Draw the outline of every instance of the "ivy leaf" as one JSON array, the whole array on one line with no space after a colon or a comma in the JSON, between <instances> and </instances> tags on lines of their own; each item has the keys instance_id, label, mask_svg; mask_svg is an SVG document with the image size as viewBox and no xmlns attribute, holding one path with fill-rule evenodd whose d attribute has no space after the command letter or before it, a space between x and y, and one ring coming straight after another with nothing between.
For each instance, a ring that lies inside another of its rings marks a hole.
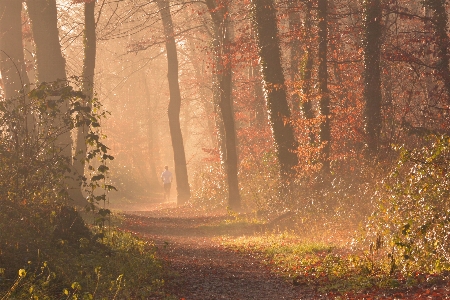
<instances>
[{"instance_id":1,"label":"ivy leaf","mask_svg":"<svg viewBox=\"0 0 450 300\"><path fill-rule=\"evenodd\" d=\"M98 174L100 175L96 175L91 178L91 181L98 181L103 179L106 177L102 174Z\"/></svg>"},{"instance_id":2,"label":"ivy leaf","mask_svg":"<svg viewBox=\"0 0 450 300\"><path fill-rule=\"evenodd\" d=\"M110 168L105 165L100 165L97 170L102 173L103 173L109 170L109 169Z\"/></svg>"}]
</instances>

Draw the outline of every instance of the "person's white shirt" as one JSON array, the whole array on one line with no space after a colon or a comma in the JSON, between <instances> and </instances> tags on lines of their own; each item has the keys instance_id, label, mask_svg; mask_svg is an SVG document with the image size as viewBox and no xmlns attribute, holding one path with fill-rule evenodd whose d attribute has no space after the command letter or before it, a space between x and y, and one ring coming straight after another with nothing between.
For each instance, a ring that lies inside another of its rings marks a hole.
<instances>
[{"instance_id":1,"label":"person's white shirt","mask_svg":"<svg viewBox=\"0 0 450 300\"><path fill-rule=\"evenodd\" d=\"M172 181L172 174L169 170L165 170L161 175L161 179L162 179L164 184L171 183Z\"/></svg>"}]
</instances>

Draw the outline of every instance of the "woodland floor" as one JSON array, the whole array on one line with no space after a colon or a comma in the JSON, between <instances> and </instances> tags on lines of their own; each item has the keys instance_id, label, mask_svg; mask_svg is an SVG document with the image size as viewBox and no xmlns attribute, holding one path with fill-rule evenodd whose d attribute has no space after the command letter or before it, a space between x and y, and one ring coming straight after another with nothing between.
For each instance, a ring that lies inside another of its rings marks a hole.
<instances>
[{"instance_id":1,"label":"woodland floor","mask_svg":"<svg viewBox=\"0 0 450 300\"><path fill-rule=\"evenodd\" d=\"M219 238L224 235L235 236L250 235L262 231L261 225L253 225L249 224L243 227L223 225L228 216L225 211L219 211L207 213L203 211L197 211L191 208L177 208L173 205L167 204L153 204L145 207L145 211L132 211L130 206L123 216L122 227L135 233L142 238L152 242L157 246L157 254L164 263L164 267L167 271L166 284L166 294L171 295L173 299L199 300L208 299L228 299L232 300L263 299L271 300L280 299L331 299L326 296L318 294L315 290L301 286L294 286L292 282L273 272L258 259L248 254L238 253L221 246ZM360 299L447 299L449 298L408 297L354 297Z\"/></svg>"},{"instance_id":2,"label":"woodland floor","mask_svg":"<svg viewBox=\"0 0 450 300\"><path fill-rule=\"evenodd\" d=\"M185 211L178 209L159 209L155 206L156 210L127 212L123 224L125 228L134 232L143 238L154 242L158 249L158 255L166 264L169 274L167 293L179 299L193 300L212 299L231 299L235 300L260 299L311 299L313 295L308 295L306 291L302 291L273 272L255 258L226 249L214 238L224 234L235 235L251 234L261 229L258 225L241 228L235 228L231 231L220 226L216 226L228 218L225 212L207 214L203 212L195 216L190 208Z\"/></svg>"}]
</instances>

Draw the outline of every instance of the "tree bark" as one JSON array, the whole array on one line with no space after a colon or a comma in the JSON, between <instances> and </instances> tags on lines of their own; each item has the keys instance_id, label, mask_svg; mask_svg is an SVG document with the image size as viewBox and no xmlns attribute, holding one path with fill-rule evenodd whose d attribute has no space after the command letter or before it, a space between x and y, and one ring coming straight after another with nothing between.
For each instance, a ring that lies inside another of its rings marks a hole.
<instances>
[{"instance_id":1,"label":"tree bark","mask_svg":"<svg viewBox=\"0 0 450 300\"><path fill-rule=\"evenodd\" d=\"M301 22L300 13L298 10L299 0L289 1L288 7L289 11L289 20L290 42L290 78L292 86L295 86L294 83L298 80L300 63L301 53L301 49L299 32L301 27ZM291 99L292 107L294 115L298 115L300 112L300 97L295 87Z\"/></svg>"},{"instance_id":2,"label":"tree bark","mask_svg":"<svg viewBox=\"0 0 450 300\"><path fill-rule=\"evenodd\" d=\"M438 61L434 67L438 71L438 75L442 78L444 85L445 91L447 95L447 100L450 104L450 68L449 64L450 60L450 56L449 51L450 41L447 30L448 20L448 13L446 9L446 0L426 0L422 2L425 9L431 10L431 18L429 19L433 30L434 35L434 39L437 46L437 53Z\"/></svg>"},{"instance_id":3,"label":"tree bark","mask_svg":"<svg viewBox=\"0 0 450 300\"><path fill-rule=\"evenodd\" d=\"M224 124L223 118L220 109L220 105L221 97L220 84L223 75L217 71L217 68L220 68L221 64L220 56L215 54L213 59L214 59L215 66L216 70L213 70L213 80L212 84L213 88L213 102L215 117L215 124L217 136L217 144L218 148L223 171L225 173L227 172L225 163L227 154L226 145L225 129ZM213 30L214 34L213 38L212 45L215 51L221 47L220 42L220 28L213 20Z\"/></svg>"},{"instance_id":4,"label":"tree bark","mask_svg":"<svg viewBox=\"0 0 450 300\"><path fill-rule=\"evenodd\" d=\"M165 0L157 0L157 4L159 8L165 33L168 65L168 78L170 94L170 98L168 110L169 124L173 150L174 154L175 174L177 185L177 205L183 205L190 199L190 191L184 147L179 115L180 115L181 100L181 96L178 79L178 60L171 13L170 12L169 1Z\"/></svg>"},{"instance_id":5,"label":"tree bark","mask_svg":"<svg viewBox=\"0 0 450 300\"><path fill-rule=\"evenodd\" d=\"M306 40L307 45L304 58L305 64L302 76L303 82L302 89L302 93L304 98L302 102L302 110L305 118L309 120L314 118L315 114L313 108L311 97L312 97L311 92L312 71L313 67L312 42L312 16L311 12L312 8L312 4L311 0L306 2L305 23L305 31L307 35ZM315 134L313 128L309 128L309 142L312 146L315 142Z\"/></svg>"},{"instance_id":6,"label":"tree bark","mask_svg":"<svg viewBox=\"0 0 450 300\"><path fill-rule=\"evenodd\" d=\"M21 17L22 5L21 1L13 0L2 0L0 3L0 48L1 70L4 94L5 99L12 99L20 97L23 93L21 92L29 82L25 65L22 38L22 21Z\"/></svg>"},{"instance_id":7,"label":"tree bark","mask_svg":"<svg viewBox=\"0 0 450 300\"><path fill-rule=\"evenodd\" d=\"M318 34L319 38L318 56L319 62L318 79L319 83L320 105L320 112L323 119L320 126L320 140L323 147L321 153L322 169L325 173L329 173L330 169L330 159L329 161L331 144L330 119L330 98L328 88L328 75L327 60L328 38L328 26L327 22L328 10L328 0L318 0L318 16L319 22L318 26L319 30Z\"/></svg>"},{"instance_id":8,"label":"tree bark","mask_svg":"<svg viewBox=\"0 0 450 300\"><path fill-rule=\"evenodd\" d=\"M62 54L59 39L59 34L57 24L57 17L56 0L28 0L27 2L28 13L31 20L33 37L36 47L36 59L38 82L52 82L61 79L66 79L65 60Z\"/></svg>"},{"instance_id":9,"label":"tree bark","mask_svg":"<svg viewBox=\"0 0 450 300\"><path fill-rule=\"evenodd\" d=\"M381 114L381 103L382 99L380 65L381 41L381 24L382 12L380 0L365 0L364 3L364 46L364 91L363 93L365 105L364 114L365 123L366 145L369 156L376 155L379 149L380 136L382 123Z\"/></svg>"},{"instance_id":10,"label":"tree bark","mask_svg":"<svg viewBox=\"0 0 450 300\"><path fill-rule=\"evenodd\" d=\"M230 44L229 19L228 7L226 2L222 3L220 9L217 9L216 0L205 0L211 14L215 28L215 32L219 34L214 38L218 41L219 47L214 50L219 63L217 67L221 74L219 86L220 94L220 100L219 105L224 126L225 132L225 143L226 149L225 164L228 183L228 205L231 209L236 211L241 209L241 199L239 190L238 175L238 159L236 141L236 135L234 115L232 101L232 69L230 57L231 53Z\"/></svg>"},{"instance_id":11,"label":"tree bark","mask_svg":"<svg viewBox=\"0 0 450 300\"><path fill-rule=\"evenodd\" d=\"M21 127L21 132L18 132L21 141L26 143L30 142L35 126L33 117L28 109L29 101L27 94L29 90L29 79L26 68L24 56L24 48L22 40L22 21L21 17L22 7L22 2L14 0L1 0L0 5L0 69L3 83L4 99L13 101L11 109L15 108L19 105L23 105L24 109L23 123Z\"/></svg>"},{"instance_id":12,"label":"tree bark","mask_svg":"<svg viewBox=\"0 0 450 300\"><path fill-rule=\"evenodd\" d=\"M50 83L60 80L64 81L60 84L65 86L66 74L65 68L66 63L61 50L61 46L59 40L59 34L57 22L57 13L56 0L27 0L28 14L31 20L31 27L36 48L35 60L37 68L37 81L41 83L46 82ZM71 133L69 129L65 127L64 117L69 108L69 101L67 100L60 105L58 115L50 126L63 132L58 135L52 145L53 149L58 155L66 160L68 165L68 170L64 180L65 187L67 190L69 198L73 200L75 205L83 207L88 204L86 200L80 196L80 191L76 179L77 175L72 163L72 142Z\"/></svg>"},{"instance_id":13,"label":"tree bark","mask_svg":"<svg viewBox=\"0 0 450 300\"><path fill-rule=\"evenodd\" d=\"M261 70L259 66L251 66L252 74L254 82L253 81L253 86L255 101L254 110L255 108L255 123L258 129L259 128L267 125L267 112L265 106L264 90L261 78Z\"/></svg>"},{"instance_id":14,"label":"tree bark","mask_svg":"<svg viewBox=\"0 0 450 300\"><path fill-rule=\"evenodd\" d=\"M46 82L53 82L66 79L65 65L65 60L62 54L59 38L59 34L57 24L57 12L55 0L27 0L28 14L31 20L31 26L34 40L36 47L36 52L35 59L37 70L37 81L41 83ZM69 130L64 130L56 139L54 144L56 152L65 157L70 165L72 164L72 144L71 135ZM51 126L61 129L64 125L62 118L56 118ZM64 115L70 104L66 101L60 106L60 114Z\"/></svg>"},{"instance_id":15,"label":"tree bark","mask_svg":"<svg viewBox=\"0 0 450 300\"><path fill-rule=\"evenodd\" d=\"M86 98L85 101L84 106L91 107L91 103L94 93L94 76L96 57L96 40L95 7L95 1L84 3L84 18L85 24L83 45L84 43L84 57L82 79L82 91ZM76 185L73 192L78 197L82 196L81 189L82 182L80 178L84 175L85 161L87 150L86 138L88 133L88 125L84 125L76 128L76 140L75 153L73 163L73 167L76 173L75 178Z\"/></svg>"},{"instance_id":16,"label":"tree bark","mask_svg":"<svg viewBox=\"0 0 450 300\"><path fill-rule=\"evenodd\" d=\"M275 4L273 0L252 0L254 23L256 28L259 52L266 96L270 124L273 132L278 160L280 165L280 174L284 184L288 184L296 173L295 168L298 163L297 151L298 145L295 139L292 125L290 121L291 117L286 94L285 80L281 63L281 57L280 42L278 33Z\"/></svg>"}]
</instances>

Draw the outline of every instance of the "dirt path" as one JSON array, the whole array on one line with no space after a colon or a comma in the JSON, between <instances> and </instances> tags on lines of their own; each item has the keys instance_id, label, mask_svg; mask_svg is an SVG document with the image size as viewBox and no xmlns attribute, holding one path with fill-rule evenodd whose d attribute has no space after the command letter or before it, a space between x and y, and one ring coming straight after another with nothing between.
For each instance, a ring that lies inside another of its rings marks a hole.
<instances>
[{"instance_id":1,"label":"dirt path","mask_svg":"<svg viewBox=\"0 0 450 300\"><path fill-rule=\"evenodd\" d=\"M164 209L144 212L129 212L125 214L124 226L146 239L153 240L158 247L158 255L167 263L166 267L174 274L168 281L168 292L180 299L192 300L211 299L230 299L234 300L261 299L273 300L278 299L313 299L313 297L275 274L253 257L235 252L224 248L214 238L226 233L226 229L220 226L227 217L224 213L207 215L203 213L193 214L180 213L177 209ZM236 228L232 230L231 235L250 234L261 228L256 227Z\"/></svg>"}]
</instances>

